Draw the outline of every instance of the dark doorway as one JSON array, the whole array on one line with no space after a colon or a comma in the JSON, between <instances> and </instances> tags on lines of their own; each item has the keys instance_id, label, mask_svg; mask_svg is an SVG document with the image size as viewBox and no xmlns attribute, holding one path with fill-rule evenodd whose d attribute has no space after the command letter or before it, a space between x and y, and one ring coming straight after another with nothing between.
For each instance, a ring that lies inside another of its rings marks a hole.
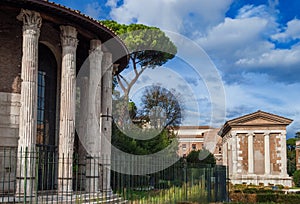
<instances>
[{"instance_id":1,"label":"dark doorway","mask_svg":"<svg viewBox=\"0 0 300 204\"><path fill-rule=\"evenodd\" d=\"M49 48L43 44L39 44L39 56L38 63L39 61L38 80L38 89L37 112L37 138L36 142L37 146L38 177L38 190L51 190L56 188L55 180L56 174L56 156L57 148L55 139L56 125L56 111L57 77L57 63L55 58L53 54Z\"/></svg>"}]
</instances>

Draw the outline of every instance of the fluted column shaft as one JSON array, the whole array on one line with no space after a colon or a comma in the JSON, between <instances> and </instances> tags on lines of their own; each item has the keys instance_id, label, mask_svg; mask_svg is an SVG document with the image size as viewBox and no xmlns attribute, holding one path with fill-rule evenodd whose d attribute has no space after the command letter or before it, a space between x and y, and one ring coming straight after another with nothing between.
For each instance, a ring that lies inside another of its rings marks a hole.
<instances>
[{"instance_id":1,"label":"fluted column shaft","mask_svg":"<svg viewBox=\"0 0 300 204\"><path fill-rule=\"evenodd\" d=\"M87 123L86 138L86 146L87 150L90 155L87 159L86 168L86 190L89 192L97 192L99 189L99 177L98 160L97 160L100 155L101 147L100 129L99 120L99 115L101 107L101 70L102 59L101 42L100 40L91 40L90 44L89 65L88 95Z\"/></svg>"},{"instance_id":2,"label":"fluted column shaft","mask_svg":"<svg viewBox=\"0 0 300 204\"><path fill-rule=\"evenodd\" d=\"M40 34L40 28L43 21L38 12L22 9L17 18L18 20L23 21L23 38L21 78L22 78L21 91L21 99L20 116L19 129L18 152L18 161L17 180L18 178L17 187L17 194L31 196L35 188L35 148L36 142L37 120L37 84L38 62L38 42Z\"/></svg>"},{"instance_id":3,"label":"fluted column shaft","mask_svg":"<svg viewBox=\"0 0 300 204\"><path fill-rule=\"evenodd\" d=\"M254 133L250 133L246 136L248 136L248 174L253 174L254 172L254 155L253 140Z\"/></svg>"},{"instance_id":4,"label":"fluted column shaft","mask_svg":"<svg viewBox=\"0 0 300 204\"><path fill-rule=\"evenodd\" d=\"M100 121L101 125L101 150L103 158L102 161L102 183L101 190L106 191L111 191L110 182L110 178L111 150L112 116L112 73L113 69L112 58L112 54L108 52L104 52L102 60L102 75L101 108L101 117Z\"/></svg>"},{"instance_id":5,"label":"fluted column shaft","mask_svg":"<svg viewBox=\"0 0 300 204\"><path fill-rule=\"evenodd\" d=\"M234 132L230 133L232 134L232 164L233 162L232 173L234 175L236 175L237 171L237 134Z\"/></svg>"},{"instance_id":6,"label":"fluted column shaft","mask_svg":"<svg viewBox=\"0 0 300 204\"><path fill-rule=\"evenodd\" d=\"M269 132L266 132L264 135L264 146L265 162L265 173L266 175L270 174L270 137Z\"/></svg>"},{"instance_id":7,"label":"fluted column shaft","mask_svg":"<svg viewBox=\"0 0 300 204\"><path fill-rule=\"evenodd\" d=\"M280 136L281 140L281 174L283 177L287 177L288 176L287 171L287 161L286 144L286 131L282 131L281 134L281 138Z\"/></svg>"},{"instance_id":8,"label":"fluted column shaft","mask_svg":"<svg viewBox=\"0 0 300 204\"><path fill-rule=\"evenodd\" d=\"M70 26L61 26L62 61L61 80L61 90L60 113L60 120L59 143L59 159L58 182L58 189L60 193L67 193L72 191L72 168L75 131L75 113L76 91L76 50L78 42L77 37L77 32L75 28Z\"/></svg>"}]
</instances>

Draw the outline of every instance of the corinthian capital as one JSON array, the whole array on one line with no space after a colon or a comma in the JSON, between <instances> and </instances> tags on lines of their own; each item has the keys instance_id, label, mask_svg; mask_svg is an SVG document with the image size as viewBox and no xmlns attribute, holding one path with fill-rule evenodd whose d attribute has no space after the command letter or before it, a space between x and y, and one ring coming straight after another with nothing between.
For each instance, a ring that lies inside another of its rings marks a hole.
<instances>
[{"instance_id":1,"label":"corinthian capital","mask_svg":"<svg viewBox=\"0 0 300 204\"><path fill-rule=\"evenodd\" d=\"M33 11L29 10L21 9L21 11L19 15L18 14L17 19L23 22L23 31L29 30L33 30L39 32L39 30L42 24L42 19L40 15L40 13Z\"/></svg>"},{"instance_id":2,"label":"corinthian capital","mask_svg":"<svg viewBox=\"0 0 300 204\"><path fill-rule=\"evenodd\" d=\"M60 26L61 34L61 40L62 46L70 46L76 48L78 43L77 34L77 29L71 26Z\"/></svg>"}]
</instances>

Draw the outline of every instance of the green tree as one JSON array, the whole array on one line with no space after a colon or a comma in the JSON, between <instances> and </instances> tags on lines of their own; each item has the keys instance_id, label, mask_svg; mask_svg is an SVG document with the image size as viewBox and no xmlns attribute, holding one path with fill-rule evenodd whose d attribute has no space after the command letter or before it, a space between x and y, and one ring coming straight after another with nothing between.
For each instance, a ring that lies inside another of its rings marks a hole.
<instances>
[{"instance_id":1,"label":"green tree","mask_svg":"<svg viewBox=\"0 0 300 204\"><path fill-rule=\"evenodd\" d=\"M183 112L182 99L181 95L174 90L168 90L158 85L154 85L145 89L141 98L142 104L142 109L141 113L144 117L148 117L149 120L151 120L153 126L158 127L156 126L163 127L172 127L180 125L183 118Z\"/></svg>"},{"instance_id":2,"label":"green tree","mask_svg":"<svg viewBox=\"0 0 300 204\"><path fill-rule=\"evenodd\" d=\"M118 149L131 154L139 155L143 155L152 154L162 150L168 146L171 142L176 142L172 140L176 137L169 135L173 133L171 133L166 129L163 130L158 134L154 137L148 140L139 140L131 137L125 134L117 127L115 123L114 122L112 132L113 130L112 139L112 144ZM143 134L147 134L147 132L146 131L150 134L151 134L151 130L147 130L143 130Z\"/></svg>"},{"instance_id":3,"label":"green tree","mask_svg":"<svg viewBox=\"0 0 300 204\"><path fill-rule=\"evenodd\" d=\"M208 164L214 165L216 164L216 160L213 154L208 151L209 150L203 149L201 150L194 151L196 150L194 150L189 153L186 158L187 160L187 162L191 163Z\"/></svg>"},{"instance_id":4,"label":"green tree","mask_svg":"<svg viewBox=\"0 0 300 204\"><path fill-rule=\"evenodd\" d=\"M286 141L287 151L287 171L290 176L295 172L296 168L296 149L295 151L296 145L296 138L291 138Z\"/></svg>"},{"instance_id":5,"label":"green tree","mask_svg":"<svg viewBox=\"0 0 300 204\"><path fill-rule=\"evenodd\" d=\"M141 102L142 104L142 111L137 111L134 101L129 102L128 109L132 120L141 118L146 120L146 125L151 121L150 128L143 128L144 125L129 123L123 128L118 128L116 123L114 122L112 142L114 146L123 151L134 154L151 154L163 150L172 142L177 142L174 133L170 128L170 125L180 125L182 117L180 105L180 95L175 92L175 90L169 91L168 90L156 85L147 88L143 93ZM166 112L165 117L162 118L156 116L162 112ZM163 118L165 122L158 127L158 123L162 121ZM177 148L178 144L173 146ZM175 152L178 149L174 149ZM154 118L153 115L156 115ZM139 112L139 114L135 113Z\"/></svg>"},{"instance_id":6,"label":"green tree","mask_svg":"<svg viewBox=\"0 0 300 204\"><path fill-rule=\"evenodd\" d=\"M300 187L300 170L298 170L294 172L293 175L293 180L294 182L297 187Z\"/></svg>"},{"instance_id":7,"label":"green tree","mask_svg":"<svg viewBox=\"0 0 300 204\"><path fill-rule=\"evenodd\" d=\"M177 52L177 48L169 38L159 28L146 26L141 24L129 24L131 25L120 24L114 21L110 20L99 21L103 24L114 31L123 40L127 47L130 53L129 56L130 62L128 67L132 67L134 74L134 78L130 79L123 77L120 72L116 77L118 83L124 94L124 98L123 96L124 103L120 112L119 118L116 118L120 124L124 120L129 119L125 117L126 106L129 99L129 94L131 89L143 72L148 68L154 68L162 65L174 57Z\"/></svg>"},{"instance_id":8,"label":"green tree","mask_svg":"<svg viewBox=\"0 0 300 204\"><path fill-rule=\"evenodd\" d=\"M300 139L300 132L296 132L295 137L297 140Z\"/></svg>"}]
</instances>

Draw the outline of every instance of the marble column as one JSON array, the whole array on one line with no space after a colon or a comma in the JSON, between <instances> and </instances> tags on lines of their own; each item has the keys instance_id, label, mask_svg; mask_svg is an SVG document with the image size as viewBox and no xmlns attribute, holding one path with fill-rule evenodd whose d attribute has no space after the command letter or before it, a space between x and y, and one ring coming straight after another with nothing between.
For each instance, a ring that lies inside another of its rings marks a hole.
<instances>
[{"instance_id":1,"label":"marble column","mask_svg":"<svg viewBox=\"0 0 300 204\"><path fill-rule=\"evenodd\" d=\"M248 174L253 174L254 172L254 155L253 140L254 133L251 132L247 134L248 138Z\"/></svg>"},{"instance_id":2,"label":"marble column","mask_svg":"<svg viewBox=\"0 0 300 204\"><path fill-rule=\"evenodd\" d=\"M232 138L232 161L233 165L232 170L232 174L235 175L237 174L237 133L235 132L231 132Z\"/></svg>"},{"instance_id":3,"label":"marble column","mask_svg":"<svg viewBox=\"0 0 300 204\"><path fill-rule=\"evenodd\" d=\"M113 69L112 58L112 54L104 51L102 61L102 89L101 94L102 92L101 103L101 116L100 120L101 130L101 151L102 155L101 168L102 181L101 190L104 191L111 191L110 182L110 174L111 154L111 150L112 116L112 73Z\"/></svg>"},{"instance_id":4,"label":"marble column","mask_svg":"<svg viewBox=\"0 0 300 204\"><path fill-rule=\"evenodd\" d=\"M62 56L61 84L60 118L59 143L59 158L58 181L58 189L59 193L64 193L69 194L72 190L73 152L74 147L75 127L75 114L76 92L76 50L78 42L77 37L77 32L75 28L70 26L60 26L61 34Z\"/></svg>"},{"instance_id":5,"label":"marble column","mask_svg":"<svg viewBox=\"0 0 300 204\"><path fill-rule=\"evenodd\" d=\"M17 19L23 22L23 39L21 77L22 81L21 86L21 100L19 129L18 152L17 177L17 181L16 194L22 196L32 196L35 190L35 152L37 125L37 91L38 59L38 43L40 33L40 29L42 22L42 18L38 12L22 9L20 14L18 15Z\"/></svg>"},{"instance_id":6,"label":"marble column","mask_svg":"<svg viewBox=\"0 0 300 204\"><path fill-rule=\"evenodd\" d=\"M265 166L265 174L268 175L270 174L270 166L271 162L270 157L270 136L269 132L265 132L264 135L264 149L265 159L264 157L265 164L264 162Z\"/></svg>"},{"instance_id":7,"label":"marble column","mask_svg":"<svg viewBox=\"0 0 300 204\"><path fill-rule=\"evenodd\" d=\"M101 40L91 40L90 44L89 65L89 71L88 94L88 106L87 115L88 113L87 122L86 141L86 145L87 151L89 155L86 161L86 191L91 192L97 192L99 189L99 171L98 167L99 163L98 159L99 159L101 148L100 125L100 115L99 115L101 107L101 70L102 61Z\"/></svg>"},{"instance_id":8,"label":"marble column","mask_svg":"<svg viewBox=\"0 0 300 204\"><path fill-rule=\"evenodd\" d=\"M286 131L281 131L280 135L281 141L281 152L280 150L281 158L281 176L286 177L288 177L287 170L287 161L286 144Z\"/></svg>"}]
</instances>

